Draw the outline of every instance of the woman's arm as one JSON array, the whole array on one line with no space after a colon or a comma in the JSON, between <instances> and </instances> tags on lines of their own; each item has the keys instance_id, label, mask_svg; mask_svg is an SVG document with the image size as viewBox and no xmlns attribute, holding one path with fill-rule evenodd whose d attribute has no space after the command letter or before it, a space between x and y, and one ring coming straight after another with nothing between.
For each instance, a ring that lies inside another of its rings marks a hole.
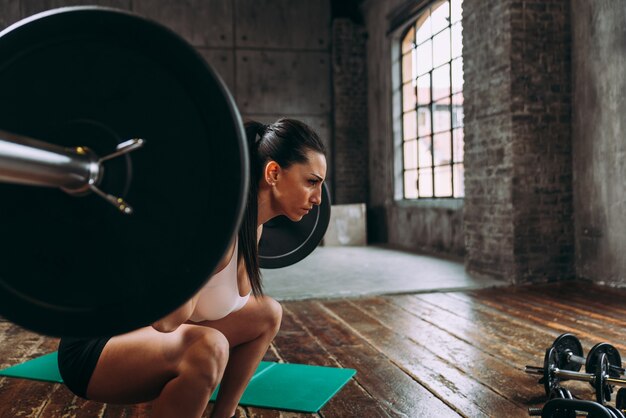
<instances>
[{"instance_id":1,"label":"woman's arm","mask_svg":"<svg viewBox=\"0 0 626 418\"><path fill-rule=\"evenodd\" d=\"M192 315L195 309L199 296L197 292L194 296L178 308L161 319L153 323L152 327L158 331L167 333L175 331L178 327L187 321ZM234 240L229 247L229 249L221 260L211 276L212 276L223 269L227 266L233 254L234 248Z\"/></svg>"},{"instance_id":2,"label":"woman's arm","mask_svg":"<svg viewBox=\"0 0 626 418\"><path fill-rule=\"evenodd\" d=\"M189 319L193 313L197 300L197 294L181 306L163 318L153 323L152 327L158 331L166 333L175 331L178 327Z\"/></svg>"}]
</instances>

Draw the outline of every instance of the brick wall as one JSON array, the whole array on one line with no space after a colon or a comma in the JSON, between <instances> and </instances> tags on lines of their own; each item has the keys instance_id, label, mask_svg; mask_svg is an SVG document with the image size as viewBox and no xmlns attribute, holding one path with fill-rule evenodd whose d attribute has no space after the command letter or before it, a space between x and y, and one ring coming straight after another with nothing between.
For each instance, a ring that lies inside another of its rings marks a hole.
<instances>
[{"instance_id":1,"label":"brick wall","mask_svg":"<svg viewBox=\"0 0 626 418\"><path fill-rule=\"evenodd\" d=\"M528 1L466 2L464 10L465 108L465 142L466 196L465 203L466 265L469 272L507 278L513 282L544 281L571 277L573 273L573 225L570 108L570 45L569 4L568 0Z\"/></svg>"},{"instance_id":2,"label":"brick wall","mask_svg":"<svg viewBox=\"0 0 626 418\"><path fill-rule=\"evenodd\" d=\"M512 153L512 127L509 113L510 101L510 71L509 62L511 33L510 10L504 2L473 2L464 5L463 19L464 93L464 129L465 199L464 212L467 271L499 277L508 277L514 269L513 244L512 185L513 160Z\"/></svg>"},{"instance_id":3,"label":"brick wall","mask_svg":"<svg viewBox=\"0 0 626 418\"><path fill-rule=\"evenodd\" d=\"M366 32L364 27L344 18L338 18L333 21L332 52L333 117L334 127L334 164L333 171L337 180L334 189L334 203L341 204L366 202L368 195L368 136L367 109Z\"/></svg>"},{"instance_id":4,"label":"brick wall","mask_svg":"<svg viewBox=\"0 0 626 418\"><path fill-rule=\"evenodd\" d=\"M572 277L574 273L574 243L572 181L571 103L571 34L569 0L531 1L513 2L511 14L512 37L511 50L511 110L514 140L513 207L515 235L514 246L516 265L516 281L548 281Z\"/></svg>"}]
</instances>

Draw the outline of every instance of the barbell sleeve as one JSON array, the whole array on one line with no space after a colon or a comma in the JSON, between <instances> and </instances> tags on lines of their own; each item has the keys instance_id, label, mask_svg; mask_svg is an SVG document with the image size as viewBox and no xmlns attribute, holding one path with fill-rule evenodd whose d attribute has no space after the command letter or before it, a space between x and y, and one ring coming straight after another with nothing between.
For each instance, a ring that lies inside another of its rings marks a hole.
<instances>
[{"instance_id":1,"label":"barbell sleeve","mask_svg":"<svg viewBox=\"0 0 626 418\"><path fill-rule=\"evenodd\" d=\"M61 188L69 193L81 193L89 190L89 185L97 183L101 172L97 157L94 153L84 147L66 148L28 137L0 131L0 182Z\"/></svg>"}]
</instances>

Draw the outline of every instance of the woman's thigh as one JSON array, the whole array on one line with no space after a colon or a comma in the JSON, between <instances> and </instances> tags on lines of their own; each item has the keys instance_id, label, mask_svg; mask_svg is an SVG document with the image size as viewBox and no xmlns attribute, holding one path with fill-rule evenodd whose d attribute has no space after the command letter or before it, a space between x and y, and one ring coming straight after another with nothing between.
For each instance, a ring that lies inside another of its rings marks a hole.
<instances>
[{"instance_id":1,"label":"woman's thigh","mask_svg":"<svg viewBox=\"0 0 626 418\"><path fill-rule=\"evenodd\" d=\"M172 333L164 333L157 331L150 326L111 338L103 350L89 383L87 390L87 397L93 400L112 403L135 403L149 401L158 397L165 384L178 375L180 364L186 351L198 339L214 338L218 343L225 338L220 332L214 329L184 324Z\"/></svg>"}]
</instances>

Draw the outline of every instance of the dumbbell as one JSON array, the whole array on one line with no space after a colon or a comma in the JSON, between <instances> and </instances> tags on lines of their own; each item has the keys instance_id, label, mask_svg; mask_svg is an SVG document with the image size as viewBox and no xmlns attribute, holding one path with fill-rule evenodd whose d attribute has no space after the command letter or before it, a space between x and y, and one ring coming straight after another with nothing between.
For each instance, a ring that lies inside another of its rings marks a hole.
<instances>
[{"instance_id":1,"label":"dumbbell","mask_svg":"<svg viewBox=\"0 0 626 418\"><path fill-rule=\"evenodd\" d=\"M558 369L558 356L555 348L551 347L546 351L543 368L531 366L526 366L525 371L531 374L538 374L543 376L543 383L548 395L561 386L559 384L562 379L568 379L580 381L586 381L592 384L595 389L597 402L603 404L611 399L612 385L626 386L626 380L609 376L609 363L607 355L604 352L599 354L594 373L585 373L567 370Z\"/></svg>"},{"instance_id":2,"label":"dumbbell","mask_svg":"<svg viewBox=\"0 0 626 418\"><path fill-rule=\"evenodd\" d=\"M547 402L541 410L537 409L533 415L537 416L539 415L543 418L574 418L580 413L586 412L588 418L625 418L622 413L614 408L605 406L592 401L573 399L565 399L555 398Z\"/></svg>"},{"instance_id":3,"label":"dumbbell","mask_svg":"<svg viewBox=\"0 0 626 418\"><path fill-rule=\"evenodd\" d=\"M558 368L564 370L579 371L584 364L586 373L594 373L596 368L598 355L604 352L608 358L610 366L609 374L613 377L620 377L625 371L621 366L621 357L617 349L609 343L600 343L593 346L586 359L583 356L583 350L582 345L577 337L569 333L565 333L556 338L551 346L556 350L558 359ZM538 382L543 383L542 379Z\"/></svg>"},{"instance_id":4,"label":"dumbbell","mask_svg":"<svg viewBox=\"0 0 626 418\"><path fill-rule=\"evenodd\" d=\"M557 387L549 394L549 399L574 399L570 391L564 388ZM552 416L555 418L576 418L576 414L575 410L559 410ZM543 408L532 408L532 407L527 409L530 416L542 416Z\"/></svg>"}]
</instances>

